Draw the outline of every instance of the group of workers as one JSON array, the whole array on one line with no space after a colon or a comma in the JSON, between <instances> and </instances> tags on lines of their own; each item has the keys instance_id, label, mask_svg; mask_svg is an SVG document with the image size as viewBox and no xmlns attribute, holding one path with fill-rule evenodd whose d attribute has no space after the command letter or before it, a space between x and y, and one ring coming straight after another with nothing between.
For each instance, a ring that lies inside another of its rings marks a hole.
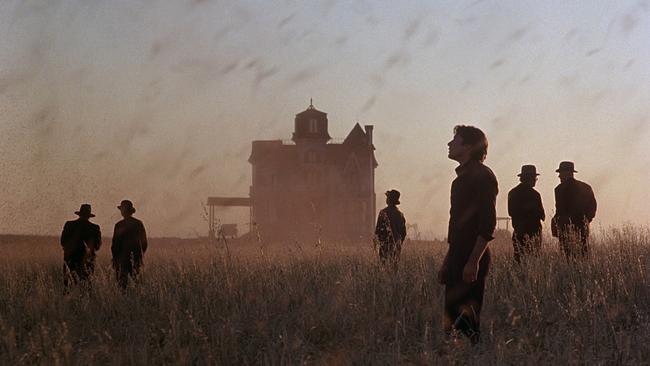
<instances>
[{"instance_id":1,"label":"group of workers","mask_svg":"<svg viewBox=\"0 0 650 366\"><path fill-rule=\"evenodd\" d=\"M87 281L94 271L96 253L102 245L100 226L89 221L94 216L90 204L82 204L79 210L75 212L79 219L66 222L64 226L60 241L64 254L64 283L66 288L79 281ZM148 246L145 228L141 221L132 216L136 211L131 201L123 200L118 207L123 218L115 225L111 248L113 266L118 284L122 289L126 289L130 278L136 279L143 263L143 258Z\"/></svg>"},{"instance_id":2,"label":"group of workers","mask_svg":"<svg viewBox=\"0 0 650 366\"><path fill-rule=\"evenodd\" d=\"M487 156L488 142L486 135L477 127L461 125L454 127L454 137L448 144L448 157L459 163L451 189L451 205L447 240L449 246L438 275L438 281L445 286L444 327L449 334L463 333L474 343L478 342L480 331L480 314L491 255L488 243L492 240L496 224L496 201L498 186L496 177L490 168L483 164ZM589 225L596 213L596 202L592 188L574 177L576 172L573 162L564 161L557 170L561 182L555 189L556 211L551 224L553 235L559 238L562 249L569 259L587 255L588 249ZM514 257L518 263L527 255L540 252L542 227L545 215L540 195L535 189L538 174L534 165L523 165L519 174L520 183L508 193L508 213L512 217ZM95 254L101 247L101 234L99 226L89 221L94 215L89 204L83 204L76 214L79 219L66 222L61 237L64 256L65 288L79 280L87 280L94 270ZM135 210L131 201L124 199L118 207L123 219L115 224L111 250L117 283L122 289L126 289L130 278L137 279L147 247L147 237L143 222L133 217ZM385 193L387 206L379 212L375 234L382 263L396 263L399 258L402 244L407 235L405 217L397 207L400 203L400 192L391 190Z\"/></svg>"},{"instance_id":3,"label":"group of workers","mask_svg":"<svg viewBox=\"0 0 650 366\"><path fill-rule=\"evenodd\" d=\"M449 246L438 275L438 281L445 286L444 326L449 335L463 333L474 343L479 342L480 328L480 314L491 257L488 243L493 239L496 226L496 198L499 190L496 177L490 168L483 164L487 156L488 142L486 135L479 129L473 126L458 125L454 129L454 137L448 144L448 157L457 162L456 177L452 183L450 198L451 202L447 241ZM570 260L585 256L588 252L589 225L595 216L597 206L592 187L574 178L576 171L573 162L563 161L557 170L561 182L555 189L556 211L551 223L552 234L559 239L561 249ZM525 256L539 253L542 241L542 221L546 219L540 194L534 189L539 175L534 165L523 165L519 174L520 183L508 193L508 212L512 219L514 258L519 263ZM379 211L375 233L375 241L379 247L379 256L382 263L395 265L399 259L402 244L406 236L406 221L404 215L397 207L400 203L400 192L391 190L385 193L387 207Z\"/></svg>"}]
</instances>

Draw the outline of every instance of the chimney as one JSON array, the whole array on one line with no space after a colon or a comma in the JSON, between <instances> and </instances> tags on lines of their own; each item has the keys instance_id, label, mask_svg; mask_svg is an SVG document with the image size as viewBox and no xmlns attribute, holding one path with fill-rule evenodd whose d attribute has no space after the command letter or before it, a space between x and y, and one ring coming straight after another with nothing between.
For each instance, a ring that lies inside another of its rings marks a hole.
<instances>
[{"instance_id":1,"label":"chimney","mask_svg":"<svg viewBox=\"0 0 650 366\"><path fill-rule=\"evenodd\" d=\"M372 125L365 125L365 132L367 137L368 145L372 145L373 143L373 130L374 126Z\"/></svg>"}]
</instances>

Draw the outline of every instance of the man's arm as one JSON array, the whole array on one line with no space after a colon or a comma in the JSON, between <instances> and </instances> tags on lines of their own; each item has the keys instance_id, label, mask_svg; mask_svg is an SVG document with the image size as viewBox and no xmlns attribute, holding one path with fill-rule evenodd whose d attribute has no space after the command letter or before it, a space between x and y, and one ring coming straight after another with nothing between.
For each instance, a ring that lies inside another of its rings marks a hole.
<instances>
[{"instance_id":1,"label":"man's arm","mask_svg":"<svg viewBox=\"0 0 650 366\"><path fill-rule=\"evenodd\" d=\"M377 220L375 231L375 235L376 237L380 237L380 236L385 229L385 224L383 218L382 211L380 211L378 215Z\"/></svg>"},{"instance_id":2,"label":"man's arm","mask_svg":"<svg viewBox=\"0 0 650 366\"><path fill-rule=\"evenodd\" d=\"M518 213L519 213L517 209L516 200L515 194L511 190L508 194L508 215L511 217L519 217Z\"/></svg>"},{"instance_id":3,"label":"man's arm","mask_svg":"<svg viewBox=\"0 0 650 366\"><path fill-rule=\"evenodd\" d=\"M554 190L556 213L555 211L556 216L560 216L565 214L564 205L564 198L562 194L560 186L557 186Z\"/></svg>"},{"instance_id":4,"label":"man's arm","mask_svg":"<svg viewBox=\"0 0 650 366\"><path fill-rule=\"evenodd\" d=\"M463 281L467 283L471 283L476 281L478 277L479 265L480 261L484 254L488 246L489 242L479 235L477 239L471 254L465 266L463 273Z\"/></svg>"},{"instance_id":5,"label":"man's arm","mask_svg":"<svg viewBox=\"0 0 650 366\"><path fill-rule=\"evenodd\" d=\"M145 228L143 224L144 223L140 223L141 229L141 233L140 231L141 239L140 237L142 249L143 254L145 252L146 252L148 245L147 237Z\"/></svg>"},{"instance_id":6,"label":"man's arm","mask_svg":"<svg viewBox=\"0 0 650 366\"><path fill-rule=\"evenodd\" d=\"M463 270L463 280L468 283L476 281L478 277L479 265L481 259L486 251L489 241L493 240L493 234L496 227L496 197L498 193L498 185L495 177L491 176L481 181L478 188L479 190L479 234L476 239L474 247L470 256Z\"/></svg>"},{"instance_id":7,"label":"man's arm","mask_svg":"<svg viewBox=\"0 0 650 366\"><path fill-rule=\"evenodd\" d=\"M543 204L541 199L541 195L537 192L536 191L537 203L537 210L538 216L541 221L545 221L545 217L546 218L544 209Z\"/></svg>"},{"instance_id":8,"label":"man's arm","mask_svg":"<svg viewBox=\"0 0 650 366\"><path fill-rule=\"evenodd\" d=\"M94 250L97 251L100 249L102 243L101 234L101 230L99 226L95 224L94 226L94 230L93 234L94 238L93 237L94 245Z\"/></svg>"},{"instance_id":9,"label":"man's arm","mask_svg":"<svg viewBox=\"0 0 650 366\"><path fill-rule=\"evenodd\" d=\"M491 241L496 227L496 197L498 193L498 187L496 179L494 176L485 176L479 183L477 187L478 191L478 205L479 225L478 229L479 235L487 242Z\"/></svg>"},{"instance_id":10,"label":"man's arm","mask_svg":"<svg viewBox=\"0 0 650 366\"><path fill-rule=\"evenodd\" d=\"M66 222L62 231L60 242L61 247L64 247L66 242L69 240L70 232L70 223L68 222Z\"/></svg>"},{"instance_id":11,"label":"man's arm","mask_svg":"<svg viewBox=\"0 0 650 366\"><path fill-rule=\"evenodd\" d=\"M597 209L597 203L593 190L589 185L588 188L588 192L589 198L587 214L588 221L591 222L595 217Z\"/></svg>"},{"instance_id":12,"label":"man's arm","mask_svg":"<svg viewBox=\"0 0 650 366\"><path fill-rule=\"evenodd\" d=\"M112 240L111 251L113 259L116 259L120 249L120 239L118 235L119 225L119 223L115 225Z\"/></svg>"}]
</instances>

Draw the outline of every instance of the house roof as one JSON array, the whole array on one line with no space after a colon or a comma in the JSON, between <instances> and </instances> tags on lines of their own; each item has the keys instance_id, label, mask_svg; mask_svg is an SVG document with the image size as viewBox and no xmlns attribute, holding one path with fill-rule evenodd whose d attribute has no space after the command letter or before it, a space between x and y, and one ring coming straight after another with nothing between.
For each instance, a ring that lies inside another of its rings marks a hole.
<instances>
[{"instance_id":1,"label":"house roof","mask_svg":"<svg viewBox=\"0 0 650 366\"><path fill-rule=\"evenodd\" d=\"M346 164L352 154L355 154L357 160L363 163L371 156L374 168L378 166L373 153L369 155L360 153L360 151L367 149L367 137L361 126L357 123L342 143L329 143L324 146L325 152L324 160L325 164L342 165ZM267 140L265 141L253 141L251 154L248 161L253 164L264 161L274 164L295 164L299 158L296 144L287 144L280 140Z\"/></svg>"}]
</instances>

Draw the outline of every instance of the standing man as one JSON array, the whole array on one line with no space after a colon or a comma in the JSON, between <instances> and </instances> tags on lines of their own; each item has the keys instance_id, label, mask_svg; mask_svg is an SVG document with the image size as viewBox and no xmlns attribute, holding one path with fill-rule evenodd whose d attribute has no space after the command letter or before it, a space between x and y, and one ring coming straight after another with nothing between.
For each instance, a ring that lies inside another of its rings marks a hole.
<instances>
[{"instance_id":1,"label":"standing man","mask_svg":"<svg viewBox=\"0 0 650 366\"><path fill-rule=\"evenodd\" d=\"M449 248L438 275L439 282L445 285L444 327L448 334L458 331L466 335L474 345L479 341L480 329L480 316L483 300L485 282L490 262L490 254L488 243L492 240L496 224L496 198L498 191L497 180L491 169L482 164L487 155L488 143L486 135L477 127L460 125L454 128L454 139L448 143L449 151L448 157L460 163L456 170L457 176L451 186L451 204L448 237Z\"/></svg>"},{"instance_id":2,"label":"standing man","mask_svg":"<svg viewBox=\"0 0 650 366\"><path fill-rule=\"evenodd\" d=\"M561 247L567 258L572 258L579 254L584 257L588 252L589 225L595 216L597 208L597 203L591 186L574 178L574 173L577 173L573 162L567 161L561 162L557 171L561 182L555 189L556 213L553 219L552 227L554 236L559 238Z\"/></svg>"},{"instance_id":3,"label":"standing man","mask_svg":"<svg viewBox=\"0 0 650 366\"><path fill-rule=\"evenodd\" d=\"M534 188L536 184L538 174L534 165L525 165L521 167L520 180L520 184L511 190L508 195L508 212L512 219L512 223L514 231L512 236L514 252L514 259L519 263L525 254L537 254L541 248L542 236L542 226L541 222L545 220L545 215L540 194Z\"/></svg>"},{"instance_id":4,"label":"standing man","mask_svg":"<svg viewBox=\"0 0 650 366\"><path fill-rule=\"evenodd\" d=\"M99 226L89 221L90 218L95 217L92 213L90 204L81 204L79 211L74 212L78 217L78 219L66 222L62 232L60 242L64 252L64 284L66 288L80 280L85 281L93 273L94 269L95 252L99 250L101 245L101 234Z\"/></svg>"},{"instance_id":5,"label":"standing man","mask_svg":"<svg viewBox=\"0 0 650 366\"><path fill-rule=\"evenodd\" d=\"M120 210L123 219L115 225L111 249L113 258L113 263L116 273L116 277L119 285L122 289L126 289L128 282L130 276L136 279L143 264L143 256L146 251L148 246L145 228L142 222L132 216L136 211L131 201L127 200L123 200L117 208Z\"/></svg>"},{"instance_id":6,"label":"standing man","mask_svg":"<svg viewBox=\"0 0 650 366\"><path fill-rule=\"evenodd\" d=\"M396 190L390 190L385 193L387 207L383 209L379 212L375 233L379 246L379 254L382 264L388 262L394 265L398 263L401 251L402 243L406 236L406 223L405 218L401 211L397 207L400 203L400 192Z\"/></svg>"}]
</instances>

